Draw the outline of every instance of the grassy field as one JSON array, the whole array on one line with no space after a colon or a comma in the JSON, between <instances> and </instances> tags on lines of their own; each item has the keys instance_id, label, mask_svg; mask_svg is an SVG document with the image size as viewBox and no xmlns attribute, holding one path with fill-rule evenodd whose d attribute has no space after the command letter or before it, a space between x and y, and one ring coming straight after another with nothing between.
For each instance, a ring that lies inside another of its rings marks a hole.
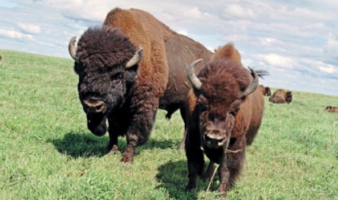
<instances>
[{"instance_id":1,"label":"grassy field","mask_svg":"<svg viewBox=\"0 0 338 200\"><path fill-rule=\"evenodd\" d=\"M108 140L108 136L96 137L86 129L86 119L79 102L76 89L77 77L73 71L73 62L69 59L64 59L0 50L3 59L0 64L0 200L19 199L129 199L216 199L218 178L214 180L210 192L206 193L207 182L198 181L198 187L195 192L185 193L184 189L188 179L185 152L175 150L181 139L183 132L183 124L177 112L170 121L165 120L165 112L159 110L151 138L148 143L138 148L134 164L119 163L121 155L103 154ZM338 199L338 114L323 112L326 105L338 105L338 97L307 93L293 92L293 102L289 105L271 104L266 97L264 120L258 135L252 146L247 149L246 159L242 177L238 181L236 187L229 191L227 199L247 199L251 200L262 199ZM125 138L119 138L120 149L124 149L126 145Z\"/></svg>"}]
</instances>

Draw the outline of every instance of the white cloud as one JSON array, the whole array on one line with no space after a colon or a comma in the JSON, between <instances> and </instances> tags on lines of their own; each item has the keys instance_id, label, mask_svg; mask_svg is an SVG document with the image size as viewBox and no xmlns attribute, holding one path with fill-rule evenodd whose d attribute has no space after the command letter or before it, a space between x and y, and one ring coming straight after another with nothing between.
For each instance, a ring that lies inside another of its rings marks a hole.
<instances>
[{"instance_id":1,"label":"white cloud","mask_svg":"<svg viewBox=\"0 0 338 200\"><path fill-rule=\"evenodd\" d=\"M268 38L260 38L260 43L265 46L269 46L279 44L279 45L283 43L281 41L274 38L266 37Z\"/></svg>"},{"instance_id":2,"label":"white cloud","mask_svg":"<svg viewBox=\"0 0 338 200\"><path fill-rule=\"evenodd\" d=\"M265 60L267 64L276 66L285 67L283 68L288 67L292 67L292 59L287 57L276 54L269 54L267 55L263 55L263 59Z\"/></svg>"},{"instance_id":3,"label":"white cloud","mask_svg":"<svg viewBox=\"0 0 338 200\"><path fill-rule=\"evenodd\" d=\"M222 36L222 40L226 41L227 42L232 42L237 43L235 42L245 41L250 39L250 36L249 35L239 34L232 34L234 35L230 35L223 37Z\"/></svg>"},{"instance_id":4,"label":"white cloud","mask_svg":"<svg viewBox=\"0 0 338 200\"><path fill-rule=\"evenodd\" d=\"M332 65L328 65L324 66L320 66L319 69L324 72L327 73L331 74L336 73L338 73L338 71L337 67L336 67Z\"/></svg>"},{"instance_id":5,"label":"white cloud","mask_svg":"<svg viewBox=\"0 0 338 200\"><path fill-rule=\"evenodd\" d=\"M242 5L238 4L228 4L224 10L223 16L226 18L230 17L234 19L249 19L251 20L255 18L255 15L253 11L249 8L244 8Z\"/></svg>"},{"instance_id":6,"label":"white cloud","mask_svg":"<svg viewBox=\"0 0 338 200\"><path fill-rule=\"evenodd\" d=\"M335 34L331 32L328 34L327 43L325 47L325 51L331 55L338 57L338 32L336 36ZM338 63L337 64L338 66Z\"/></svg>"},{"instance_id":7,"label":"white cloud","mask_svg":"<svg viewBox=\"0 0 338 200\"><path fill-rule=\"evenodd\" d=\"M182 31L178 31L178 33L183 35L188 36L188 34L187 30L180 30Z\"/></svg>"},{"instance_id":8,"label":"white cloud","mask_svg":"<svg viewBox=\"0 0 338 200\"><path fill-rule=\"evenodd\" d=\"M24 34L20 32L12 30L10 30L0 29L0 35L8 38L22 39L27 40L34 41L34 37L33 36L28 34Z\"/></svg>"},{"instance_id":9,"label":"white cloud","mask_svg":"<svg viewBox=\"0 0 338 200\"><path fill-rule=\"evenodd\" d=\"M188 11L187 14L196 19L206 18L210 18L212 16L209 13L205 12L201 12L199 8L198 7L194 7L194 8Z\"/></svg>"},{"instance_id":10,"label":"white cloud","mask_svg":"<svg viewBox=\"0 0 338 200\"><path fill-rule=\"evenodd\" d=\"M42 31L41 30L39 25L30 24L22 23L17 23L17 26L24 32L34 34L38 34Z\"/></svg>"}]
</instances>

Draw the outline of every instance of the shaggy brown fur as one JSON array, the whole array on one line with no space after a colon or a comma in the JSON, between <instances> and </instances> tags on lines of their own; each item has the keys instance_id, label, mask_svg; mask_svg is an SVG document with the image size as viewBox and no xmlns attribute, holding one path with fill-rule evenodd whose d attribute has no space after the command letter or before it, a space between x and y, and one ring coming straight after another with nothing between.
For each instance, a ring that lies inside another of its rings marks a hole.
<instances>
[{"instance_id":1,"label":"shaggy brown fur","mask_svg":"<svg viewBox=\"0 0 338 200\"><path fill-rule=\"evenodd\" d=\"M200 44L184 36L177 34L147 12L135 9L125 10L117 8L109 12L104 20L102 28L91 28L86 31L79 40L76 53L80 62L75 64L75 70L79 75L79 96L87 116L89 129L96 135L104 135L107 129L106 123L108 119L109 126L108 130L110 138L107 150L117 152L118 148L117 139L119 135L127 135L127 147L121 160L123 162L133 162L136 146L143 144L147 141L151 132L158 108L168 110L167 119L174 112L179 109L184 117L186 96L191 86L186 77L187 66L194 60L202 57L207 62L213 54ZM143 49L142 60L130 68L126 69L126 64L132 57L140 45ZM92 113L88 111L104 110L102 113Z\"/></svg>"},{"instance_id":2,"label":"shaggy brown fur","mask_svg":"<svg viewBox=\"0 0 338 200\"><path fill-rule=\"evenodd\" d=\"M204 162L202 147L210 161L209 167L204 177L209 177L212 171L214 162L220 164L218 171L220 179L219 191L222 192L222 196L226 196L226 190L234 184L241 171L245 154L246 145L251 144L261 124L264 110L264 99L261 91L257 89L252 93L243 97L243 93L253 81L253 77L247 69L242 66L240 59L240 54L232 44L228 44L219 48L216 52L212 61L206 64L199 73L198 77L202 83L201 90L194 89L190 91L187 98L188 118L188 124L186 144L186 154L188 162L189 176L189 182L186 189L190 190L196 187L196 176L203 174ZM228 151L234 151L229 153Z\"/></svg>"},{"instance_id":3,"label":"shaggy brown fur","mask_svg":"<svg viewBox=\"0 0 338 200\"><path fill-rule=\"evenodd\" d=\"M265 87L264 85L259 85L259 87L262 92L264 96L271 96L271 91L269 87Z\"/></svg>"},{"instance_id":4,"label":"shaggy brown fur","mask_svg":"<svg viewBox=\"0 0 338 200\"><path fill-rule=\"evenodd\" d=\"M292 92L290 91L286 91L283 89L278 89L278 91L277 89L269 99L270 102L275 103L291 103L292 101Z\"/></svg>"},{"instance_id":5,"label":"shaggy brown fur","mask_svg":"<svg viewBox=\"0 0 338 200\"><path fill-rule=\"evenodd\" d=\"M338 113L338 108L333 106L328 106L325 108L325 112L326 111L333 113Z\"/></svg>"}]
</instances>

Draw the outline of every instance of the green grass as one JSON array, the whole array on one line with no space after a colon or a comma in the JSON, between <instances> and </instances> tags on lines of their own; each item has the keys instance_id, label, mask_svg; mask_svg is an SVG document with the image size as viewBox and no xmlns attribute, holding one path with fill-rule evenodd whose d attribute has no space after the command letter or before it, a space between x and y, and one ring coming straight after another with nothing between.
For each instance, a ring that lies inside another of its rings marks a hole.
<instances>
[{"instance_id":1,"label":"green grass","mask_svg":"<svg viewBox=\"0 0 338 200\"><path fill-rule=\"evenodd\" d=\"M177 112L169 122L165 120L165 111L159 111L151 137L148 143L138 148L134 164L119 163L121 155L103 154L109 137L96 137L86 129L86 120L77 96L77 77L73 71L72 60L0 50L3 59L0 64L0 199L128 199L205 199L216 199L218 178L213 182L210 193L203 191L209 183L198 180L198 188L193 192L185 193L184 189L188 179L185 152L175 150L181 139L183 132L183 124ZM338 97L293 91L293 102L289 105L270 104L266 96L265 113L262 126L252 146L247 149L246 159L243 174L233 189L229 191L227 199L338 199L338 115L324 112L325 105L338 105ZM119 138L120 149L124 149L126 145L125 138Z\"/></svg>"}]
</instances>

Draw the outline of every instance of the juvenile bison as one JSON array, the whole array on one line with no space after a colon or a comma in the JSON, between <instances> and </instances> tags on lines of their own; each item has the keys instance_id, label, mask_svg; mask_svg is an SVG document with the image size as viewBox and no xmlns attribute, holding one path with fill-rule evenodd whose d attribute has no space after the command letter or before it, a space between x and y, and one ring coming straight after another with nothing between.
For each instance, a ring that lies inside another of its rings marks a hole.
<instances>
[{"instance_id":1,"label":"juvenile bison","mask_svg":"<svg viewBox=\"0 0 338 200\"><path fill-rule=\"evenodd\" d=\"M263 95L266 96L271 96L271 92L270 87L266 87L263 85L259 85L259 89L261 90Z\"/></svg>"},{"instance_id":2,"label":"juvenile bison","mask_svg":"<svg viewBox=\"0 0 338 200\"><path fill-rule=\"evenodd\" d=\"M277 89L269 99L270 102L275 103L291 103L292 99L292 92L290 91L286 91L283 89L278 89L278 91Z\"/></svg>"},{"instance_id":3,"label":"juvenile bison","mask_svg":"<svg viewBox=\"0 0 338 200\"><path fill-rule=\"evenodd\" d=\"M333 106L328 106L325 108L325 112L326 111L333 113L338 113L338 108Z\"/></svg>"},{"instance_id":4,"label":"juvenile bison","mask_svg":"<svg viewBox=\"0 0 338 200\"><path fill-rule=\"evenodd\" d=\"M251 144L261 124L264 110L264 99L260 90L256 90L259 82L257 77L262 75L258 74L252 69L248 70L242 66L239 52L235 48L232 44L228 44L219 48L216 52L212 62L207 63L202 69L197 77L192 69L200 60L193 62L190 67L188 74L189 79L194 88L189 92L187 100L187 117L188 125L186 143L186 153L188 164L189 182L185 190L190 190L196 188L196 176L202 174L204 169L204 158L202 148L210 160L209 167L204 176L209 176L213 169L214 162L219 164L218 172L220 180L219 190L225 198L228 188L234 185L236 177L240 174L242 168L245 155L246 145Z\"/></svg>"},{"instance_id":5,"label":"juvenile bison","mask_svg":"<svg viewBox=\"0 0 338 200\"><path fill-rule=\"evenodd\" d=\"M108 151L118 152L118 136L126 135L127 141L127 147L122 156L121 162L133 162L136 146L144 144L148 139L154 123L156 114L158 108L168 110L167 119L179 108L183 117L186 96L190 88L186 75L187 66L194 60L202 56L206 61L210 59L212 54L203 46L185 36L180 35L171 30L148 13L137 9L125 10L117 8L108 13L102 27L90 28L84 32L75 48L76 37L69 42L69 53L75 61L74 71L79 75L78 92L80 101L87 116L87 125L90 131L96 135L101 136L105 134L107 129L106 121L108 121L110 140L107 147Z\"/></svg>"}]
</instances>

